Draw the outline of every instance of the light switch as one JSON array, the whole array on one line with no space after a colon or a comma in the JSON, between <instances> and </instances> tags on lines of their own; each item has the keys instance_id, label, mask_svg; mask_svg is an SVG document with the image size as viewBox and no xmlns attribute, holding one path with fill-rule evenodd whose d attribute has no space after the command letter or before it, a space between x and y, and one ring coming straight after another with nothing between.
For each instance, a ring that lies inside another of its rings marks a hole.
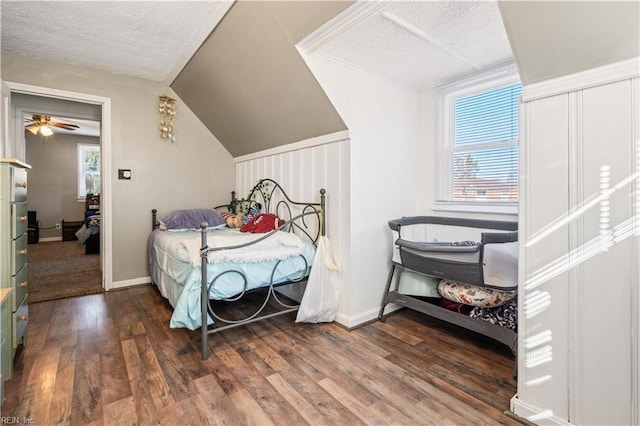
<instances>
[{"instance_id":1,"label":"light switch","mask_svg":"<svg viewBox=\"0 0 640 426\"><path fill-rule=\"evenodd\" d=\"M131 178L131 170L129 169L118 169L118 179L125 180L130 180Z\"/></svg>"}]
</instances>

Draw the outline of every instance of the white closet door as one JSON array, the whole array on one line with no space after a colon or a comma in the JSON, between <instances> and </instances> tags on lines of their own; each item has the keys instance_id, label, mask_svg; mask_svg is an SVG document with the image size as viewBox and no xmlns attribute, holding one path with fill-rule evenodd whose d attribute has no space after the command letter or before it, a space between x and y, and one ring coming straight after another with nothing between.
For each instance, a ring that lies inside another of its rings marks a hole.
<instances>
[{"instance_id":1,"label":"white closet door","mask_svg":"<svg viewBox=\"0 0 640 426\"><path fill-rule=\"evenodd\" d=\"M518 399L534 407L543 407L547 416L566 419L568 415L567 357L568 353L568 260L569 238L568 234L569 190L568 95L564 94L543 99L525 104L523 118L522 173L521 177L524 196L521 200L521 241L522 247L521 280L519 292L520 320L519 338Z\"/></svg>"}]
</instances>

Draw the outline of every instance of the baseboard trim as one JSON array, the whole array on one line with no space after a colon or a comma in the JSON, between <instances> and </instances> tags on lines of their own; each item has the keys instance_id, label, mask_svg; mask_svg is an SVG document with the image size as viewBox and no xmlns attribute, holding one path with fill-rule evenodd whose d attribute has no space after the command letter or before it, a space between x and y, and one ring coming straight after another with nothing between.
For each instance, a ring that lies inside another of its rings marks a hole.
<instances>
[{"instance_id":1,"label":"baseboard trim","mask_svg":"<svg viewBox=\"0 0 640 426\"><path fill-rule=\"evenodd\" d=\"M510 400L510 410L514 415L534 424L560 425L567 426L572 424L560 418L555 416L551 410L543 410L537 407L522 401L519 399L517 394Z\"/></svg>"},{"instance_id":2,"label":"baseboard trim","mask_svg":"<svg viewBox=\"0 0 640 426\"><path fill-rule=\"evenodd\" d=\"M378 319L379 311L379 307L366 311L354 316L347 316L342 314L338 314L335 321L342 325L348 329L353 329L374 321ZM385 309L385 316L402 308L402 306L394 304L389 304Z\"/></svg>"},{"instance_id":3,"label":"baseboard trim","mask_svg":"<svg viewBox=\"0 0 640 426\"><path fill-rule=\"evenodd\" d=\"M62 241L62 237L60 236L58 237L43 237L39 238L38 242L49 242Z\"/></svg>"},{"instance_id":4,"label":"baseboard trim","mask_svg":"<svg viewBox=\"0 0 640 426\"><path fill-rule=\"evenodd\" d=\"M112 281L110 288L105 290L112 290L135 286L139 285L150 284L151 282L151 276L143 277L133 279L118 281Z\"/></svg>"}]
</instances>

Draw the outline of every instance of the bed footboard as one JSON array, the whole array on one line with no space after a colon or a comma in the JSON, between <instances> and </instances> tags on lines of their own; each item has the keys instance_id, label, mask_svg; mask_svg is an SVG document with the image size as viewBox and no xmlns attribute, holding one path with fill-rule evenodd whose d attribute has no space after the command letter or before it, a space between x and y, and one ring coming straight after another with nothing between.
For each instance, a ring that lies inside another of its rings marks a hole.
<instances>
[{"instance_id":1,"label":"bed footboard","mask_svg":"<svg viewBox=\"0 0 640 426\"><path fill-rule=\"evenodd\" d=\"M157 272L155 252L153 248L155 244L171 244L175 239L166 235L153 233L160 227L157 209L152 209L152 235L149 240L149 252L150 272L155 284L157 277L162 283L163 293L175 308L172 323L178 310L177 327L186 327L194 330L200 325L202 340L202 360L208 359L208 335L257 321L297 311L299 306L283 299L276 291L276 287L305 282L311 269L315 246L326 231L326 189L319 189L319 200L310 202L293 201L280 185L272 179L262 179L253 187L246 198L238 199L233 191L230 203L219 207L234 213L243 213L259 205L261 213L276 215L281 221L278 228L263 234L253 234L256 238L245 238L240 234L231 235L222 233L213 240L209 240L210 233L219 231L211 230L206 222L200 224L199 239L193 240L193 233L184 232L192 236L178 239L181 249L186 249L187 256L192 256L187 266L200 268L200 281L174 282L182 285L178 293L174 292L175 287L168 287L174 278ZM209 298L226 302L238 300L245 294L252 293L262 288L267 295L260 308L241 319L223 318L212 306ZM269 257L268 267L262 270L266 263L262 263L249 281L240 271L234 270L236 263L252 263L254 253L259 258ZM200 299L200 306L185 305L184 298L179 297L187 285ZM244 281L244 291L241 284L228 290L228 278L231 273L241 274ZM293 254L281 249L283 240L296 240L294 253L300 253L303 263ZM252 254L251 261L238 260L238 253L245 254L248 250ZM201 324L194 321L199 309ZM272 305L279 307L277 312L270 311ZM210 327L207 322L210 317L215 325ZM221 242L235 245L218 246ZM262 248L254 248L263 241ZM286 233L295 233L296 239ZM237 243L236 237L244 243ZM261 256L268 252L271 256ZM270 250L277 251L274 256ZM176 303L181 308L176 310ZM301 251L296 251L302 245Z\"/></svg>"},{"instance_id":2,"label":"bed footboard","mask_svg":"<svg viewBox=\"0 0 640 426\"><path fill-rule=\"evenodd\" d=\"M233 192L230 204L222 206L233 212L241 212L258 202L263 208L262 212L274 214L285 221L277 228L250 243L234 246L212 248L208 247L207 223L203 223L201 227L201 315L202 359L206 360L208 356L208 335L254 322L297 311L299 305L289 305L278 298L275 288L279 286L302 282L306 279L306 275L299 278L295 278L283 283L274 283L274 275L280 263L278 262L271 273L270 283L266 290L267 294L262 306L255 312L240 320L228 320L217 315L209 302L210 289L218 277L207 277L207 260L209 252L221 250L231 250L254 244L269 238L278 231L293 232L310 241L315 245L320 237L325 235L326 229L326 192L324 188L319 190L320 202L301 202L291 200L282 187L272 179L263 179L257 183L246 198L238 200ZM275 301L282 308L276 312L266 313L265 309L270 299ZM214 321L223 322L227 324L209 328L206 323L210 314ZM305 271L309 269L311 265L307 265ZM154 217L154 226L157 221Z\"/></svg>"}]
</instances>

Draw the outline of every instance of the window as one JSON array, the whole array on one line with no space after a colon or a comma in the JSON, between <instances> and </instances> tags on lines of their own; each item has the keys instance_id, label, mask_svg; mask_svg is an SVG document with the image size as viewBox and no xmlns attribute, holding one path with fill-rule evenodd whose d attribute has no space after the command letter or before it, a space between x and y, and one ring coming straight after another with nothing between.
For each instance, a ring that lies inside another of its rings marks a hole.
<instances>
[{"instance_id":1,"label":"window","mask_svg":"<svg viewBox=\"0 0 640 426\"><path fill-rule=\"evenodd\" d=\"M518 196L518 104L522 86L515 70L502 71L502 76L466 81L441 89L441 123L440 184L438 200L439 204L454 204L462 206L517 206Z\"/></svg>"},{"instance_id":2,"label":"window","mask_svg":"<svg viewBox=\"0 0 640 426\"><path fill-rule=\"evenodd\" d=\"M94 144L77 144L78 182L78 199L83 201L86 197L86 194L100 194L100 145Z\"/></svg>"}]
</instances>

